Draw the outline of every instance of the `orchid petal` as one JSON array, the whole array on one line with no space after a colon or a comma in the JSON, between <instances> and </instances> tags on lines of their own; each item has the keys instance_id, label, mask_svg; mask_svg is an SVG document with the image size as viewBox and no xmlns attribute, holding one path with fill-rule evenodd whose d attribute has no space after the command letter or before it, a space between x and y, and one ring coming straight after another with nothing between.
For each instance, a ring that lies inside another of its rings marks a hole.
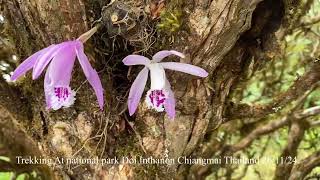
<instances>
[{"instance_id":1,"label":"orchid petal","mask_svg":"<svg viewBox=\"0 0 320 180\"><path fill-rule=\"evenodd\" d=\"M47 50L49 47L46 48L41 50L35 53L22 62L15 70L13 73L12 77L11 75L11 80L13 81L17 79L23 75L33 67L34 67L35 63L36 63L38 58L43 54L43 52L47 51Z\"/></svg>"},{"instance_id":2,"label":"orchid petal","mask_svg":"<svg viewBox=\"0 0 320 180\"><path fill-rule=\"evenodd\" d=\"M61 52L59 52L62 46L60 45L62 44L57 44L59 45L52 45L44 49L43 50L41 54L37 60L35 64L33 69L32 78L33 80L38 78L41 74L42 72L49 63L55 56L57 54Z\"/></svg>"},{"instance_id":3,"label":"orchid petal","mask_svg":"<svg viewBox=\"0 0 320 180\"><path fill-rule=\"evenodd\" d=\"M65 46L59 50L59 52L52 60L48 68L49 75L50 79L50 84L53 86L59 85L60 86L69 86L76 55L75 52L74 48L75 47L70 44L67 46Z\"/></svg>"},{"instance_id":4,"label":"orchid petal","mask_svg":"<svg viewBox=\"0 0 320 180\"><path fill-rule=\"evenodd\" d=\"M184 54L177 51L171 50L162 50L164 51L160 51L155 54L152 59L154 63L155 62L159 62L166 57L171 55L175 55L181 57L181 58L185 58L185 55Z\"/></svg>"},{"instance_id":5,"label":"orchid petal","mask_svg":"<svg viewBox=\"0 0 320 180\"><path fill-rule=\"evenodd\" d=\"M166 112L169 118L173 120L175 116L176 112L175 109L175 105L176 101L175 100L173 91L171 89L169 81L166 78L166 90L168 94L168 96L166 100L164 105L165 109Z\"/></svg>"},{"instance_id":6,"label":"orchid petal","mask_svg":"<svg viewBox=\"0 0 320 180\"><path fill-rule=\"evenodd\" d=\"M135 65L146 65L150 63L150 60L147 58L143 56L137 55L130 55L126 57L125 57L122 62L126 65L128 66Z\"/></svg>"},{"instance_id":7,"label":"orchid petal","mask_svg":"<svg viewBox=\"0 0 320 180\"><path fill-rule=\"evenodd\" d=\"M197 76L202 77L206 77L208 76L208 72L207 72L203 69L197 66L192 65L183 63L171 62L165 62L161 63L158 64L161 64L163 68L173 70L182 72Z\"/></svg>"},{"instance_id":8,"label":"orchid petal","mask_svg":"<svg viewBox=\"0 0 320 180\"><path fill-rule=\"evenodd\" d=\"M88 58L85 54L84 52L82 43L80 43L78 47L76 49L76 53L80 64L83 70L86 77L90 84L93 88L97 97L98 102L101 110L103 109L104 102L103 93L103 88L99 77L98 74L95 69L94 70L89 62Z\"/></svg>"},{"instance_id":9,"label":"orchid petal","mask_svg":"<svg viewBox=\"0 0 320 180\"><path fill-rule=\"evenodd\" d=\"M130 116L132 116L135 112L137 108L142 95L148 78L148 72L150 71L146 67L142 69L134 81L130 89L128 100L128 107Z\"/></svg>"},{"instance_id":10,"label":"orchid petal","mask_svg":"<svg viewBox=\"0 0 320 180\"><path fill-rule=\"evenodd\" d=\"M49 66L45 74L44 83L44 89L45 95L46 105L47 107L45 108L50 109L51 107L51 101L50 97L49 92L51 81L49 75L50 68Z\"/></svg>"}]
</instances>

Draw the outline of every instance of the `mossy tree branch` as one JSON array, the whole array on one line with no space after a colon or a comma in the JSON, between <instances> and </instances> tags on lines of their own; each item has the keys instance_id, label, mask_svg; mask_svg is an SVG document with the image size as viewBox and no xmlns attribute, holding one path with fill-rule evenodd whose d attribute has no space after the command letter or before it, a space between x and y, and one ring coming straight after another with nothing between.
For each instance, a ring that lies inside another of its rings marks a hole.
<instances>
[{"instance_id":1,"label":"mossy tree branch","mask_svg":"<svg viewBox=\"0 0 320 180\"><path fill-rule=\"evenodd\" d=\"M228 105L228 108L226 108L226 122L236 119L253 118L260 118L270 114L276 113L283 108L289 103L295 100L300 96L310 89L313 85L320 81L320 74L318 73L320 70L320 61L316 61L311 64L310 69L302 76L297 79L286 92L277 95L271 103L264 105L255 105L251 106L247 104L234 104L232 103Z\"/></svg>"}]
</instances>

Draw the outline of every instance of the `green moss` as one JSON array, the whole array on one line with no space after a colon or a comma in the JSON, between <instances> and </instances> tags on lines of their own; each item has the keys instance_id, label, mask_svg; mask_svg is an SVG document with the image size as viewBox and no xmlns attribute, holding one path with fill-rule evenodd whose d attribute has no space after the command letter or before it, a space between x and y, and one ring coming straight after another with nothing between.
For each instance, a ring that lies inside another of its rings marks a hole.
<instances>
[{"instance_id":1,"label":"green moss","mask_svg":"<svg viewBox=\"0 0 320 180\"><path fill-rule=\"evenodd\" d=\"M144 165L137 165L135 168L135 173L136 171L135 178L136 179L146 179L146 177L157 177L157 175L161 177L161 175L159 175L159 172L164 172L166 171L161 171L159 165L151 164L148 164Z\"/></svg>"},{"instance_id":2,"label":"green moss","mask_svg":"<svg viewBox=\"0 0 320 180\"><path fill-rule=\"evenodd\" d=\"M166 10L162 12L160 16L161 20L160 21L158 25L157 23L157 29L160 31L165 32L169 34L176 32L179 30L182 24L182 14L181 10L177 10L169 11L171 10Z\"/></svg>"},{"instance_id":3,"label":"green moss","mask_svg":"<svg viewBox=\"0 0 320 180\"><path fill-rule=\"evenodd\" d=\"M183 1L181 0L172 0L171 2L166 5L166 9L160 13L160 21L157 25L157 29L162 32L164 32L168 34L171 34L175 32L179 31L182 25L182 20L183 12L182 14Z\"/></svg>"},{"instance_id":4,"label":"green moss","mask_svg":"<svg viewBox=\"0 0 320 180\"><path fill-rule=\"evenodd\" d=\"M122 138L117 142L126 142L124 143L118 144L118 147L116 149L116 156L119 157L137 156L141 156L142 154L141 147L137 145L139 144L139 143L137 139L133 136L127 136Z\"/></svg>"}]
</instances>

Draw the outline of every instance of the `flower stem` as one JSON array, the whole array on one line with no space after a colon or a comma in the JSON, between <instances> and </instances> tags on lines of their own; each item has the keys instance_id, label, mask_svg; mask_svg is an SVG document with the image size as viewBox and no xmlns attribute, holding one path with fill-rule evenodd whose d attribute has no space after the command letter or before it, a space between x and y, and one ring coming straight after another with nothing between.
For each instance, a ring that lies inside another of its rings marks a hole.
<instances>
[{"instance_id":1,"label":"flower stem","mask_svg":"<svg viewBox=\"0 0 320 180\"><path fill-rule=\"evenodd\" d=\"M97 32L97 31L101 25L102 24L97 24L97 25L93 27L93 28L81 35L79 37L77 40L82 41L80 42L84 43L89 39L90 39L95 32Z\"/></svg>"}]
</instances>

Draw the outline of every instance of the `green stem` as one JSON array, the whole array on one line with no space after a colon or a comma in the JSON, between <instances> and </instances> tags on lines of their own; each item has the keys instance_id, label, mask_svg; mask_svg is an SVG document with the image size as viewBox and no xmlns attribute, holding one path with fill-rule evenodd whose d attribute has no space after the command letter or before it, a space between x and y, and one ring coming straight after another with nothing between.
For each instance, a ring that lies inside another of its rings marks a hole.
<instances>
[{"instance_id":1,"label":"green stem","mask_svg":"<svg viewBox=\"0 0 320 180\"><path fill-rule=\"evenodd\" d=\"M79 36L80 37L76 40L80 40L83 44L84 43L89 39L90 39L95 32L97 32L97 31L101 25L102 24L98 24L91 29L85 33Z\"/></svg>"}]
</instances>

